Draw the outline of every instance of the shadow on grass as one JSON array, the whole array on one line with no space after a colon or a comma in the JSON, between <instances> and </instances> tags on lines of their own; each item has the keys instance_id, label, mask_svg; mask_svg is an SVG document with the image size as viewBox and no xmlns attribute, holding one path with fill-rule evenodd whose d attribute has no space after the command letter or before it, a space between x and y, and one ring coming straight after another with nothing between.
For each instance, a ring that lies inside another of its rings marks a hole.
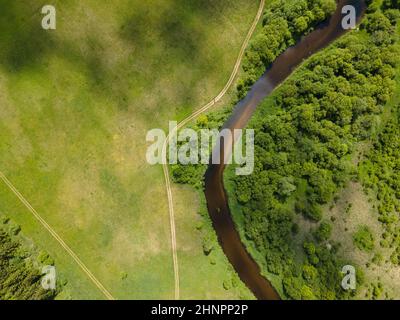
<instances>
[{"instance_id":1,"label":"shadow on grass","mask_svg":"<svg viewBox=\"0 0 400 320\"><path fill-rule=\"evenodd\" d=\"M216 8L226 6L229 1L225 0L207 0L197 1L175 0L170 2L168 6L158 9L162 12L155 12L156 8L152 8L148 6L144 6L127 17L121 28L121 38L131 42L135 45L140 47L144 46L147 47L155 45L155 42L159 42L164 49L165 47L164 55L175 55L180 61L187 62L191 65L201 62L206 58L200 55L200 49L203 45L207 45L208 28L201 26L195 24L199 21L205 26L210 18L222 14L222 12Z\"/></svg>"},{"instance_id":2,"label":"shadow on grass","mask_svg":"<svg viewBox=\"0 0 400 320\"><path fill-rule=\"evenodd\" d=\"M0 6L1 10L0 15L0 62L8 72L18 72L24 68L40 62L42 57L52 51L54 47L54 40L51 33L42 29L41 24L42 17L40 13L41 6L37 4L22 4L17 1L0 0Z\"/></svg>"},{"instance_id":3,"label":"shadow on grass","mask_svg":"<svg viewBox=\"0 0 400 320\"><path fill-rule=\"evenodd\" d=\"M46 56L56 55L80 67L88 76L91 89L106 98L114 100L120 110L127 110L132 102L127 91L126 79L136 72L134 67L128 63L125 70L111 70L107 66L104 55L101 40L88 35L87 40L88 53L82 54L75 44L55 38L52 32L41 29L41 18L40 9L43 4L36 0L33 4L4 0L0 0L0 64L8 73L16 73L33 66L47 66L44 60ZM203 53L202 47L208 45L207 39L208 33L207 22L210 17L221 15L223 10L217 9L229 5L229 0L204 0L200 1L174 0L167 5L163 7L161 15L155 13L158 5L140 5L132 14L128 13L126 21L121 28L120 36L125 41L131 42L136 46L145 46L145 51L156 43L163 49L161 56L149 56L152 71L159 70L159 74L167 74L171 68L182 64L190 70L196 71L196 78L181 79L177 89L183 94L180 104L190 105L195 97L194 81L210 68L217 65L218 61L211 60L209 55ZM159 76L155 75L148 80L150 86L156 81Z\"/></svg>"}]
</instances>

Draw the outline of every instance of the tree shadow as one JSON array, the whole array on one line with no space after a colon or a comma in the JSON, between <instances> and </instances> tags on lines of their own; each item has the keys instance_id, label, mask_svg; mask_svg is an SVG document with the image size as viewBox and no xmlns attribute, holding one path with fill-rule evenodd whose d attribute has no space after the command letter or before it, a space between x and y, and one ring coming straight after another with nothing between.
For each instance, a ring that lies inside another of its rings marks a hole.
<instances>
[{"instance_id":1,"label":"tree shadow","mask_svg":"<svg viewBox=\"0 0 400 320\"><path fill-rule=\"evenodd\" d=\"M191 64L196 63L204 59L200 54L200 48L206 44L207 36L207 28L200 28L196 21L202 21L206 26L208 19L222 13L216 8L226 5L227 0L206 0L198 1L174 0L166 7L160 9L163 13L153 13L158 8L145 7L141 7L126 18L121 28L121 38L138 46L152 46L155 42L159 42L165 50L164 55L176 55L180 60Z\"/></svg>"},{"instance_id":2,"label":"tree shadow","mask_svg":"<svg viewBox=\"0 0 400 320\"><path fill-rule=\"evenodd\" d=\"M16 1L0 0L1 13L0 18L0 66L9 73L17 73L28 67L45 65L44 57L54 54L78 66L87 73L91 89L95 92L108 98L112 97L120 110L127 110L129 106L129 96L126 90L126 78L136 71L128 64L122 75L108 68L104 60L102 45L99 38L91 37L87 38L89 50L83 55L75 44L55 38L54 32L42 29L41 22L43 16L40 12L42 5L37 0L32 4L21 3ZM138 6L137 10L127 14L127 18L120 29L120 35L123 40L130 42L136 46L145 46L144 56L148 50L156 41L161 43L162 52L158 53L148 62L152 64L151 70L159 68L161 74L166 74L174 65L169 65L172 56L190 70L194 69L198 71L218 64L218 61L211 61L209 56L203 53L202 47L207 45L207 28L200 25L199 20L206 24L209 17L221 15L221 11L215 8L222 8L227 4L227 0L206 0L198 1L172 0L168 6L164 6L162 14L154 14L157 6ZM182 80L180 92L184 92L181 103L190 104L195 94L191 89L194 79ZM153 76L149 82L156 81L157 76ZM154 16L160 17L154 20Z\"/></svg>"},{"instance_id":3,"label":"tree shadow","mask_svg":"<svg viewBox=\"0 0 400 320\"><path fill-rule=\"evenodd\" d=\"M26 67L31 66L39 62L42 57L53 50L54 44L54 39L50 31L43 30L41 26L42 15L40 13L40 5L22 5L16 1L0 0L0 6L1 10L0 17L0 28L1 32L0 39L0 62L8 72L17 72Z\"/></svg>"}]
</instances>

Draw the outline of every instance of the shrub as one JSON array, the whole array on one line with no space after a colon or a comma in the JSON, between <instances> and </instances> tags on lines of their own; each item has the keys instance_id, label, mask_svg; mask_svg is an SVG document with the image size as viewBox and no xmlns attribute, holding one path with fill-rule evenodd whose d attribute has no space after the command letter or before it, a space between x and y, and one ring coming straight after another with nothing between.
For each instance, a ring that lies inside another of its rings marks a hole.
<instances>
[{"instance_id":1,"label":"shrub","mask_svg":"<svg viewBox=\"0 0 400 320\"><path fill-rule=\"evenodd\" d=\"M331 235L332 229L332 225L326 222L322 222L319 226L314 232L313 235L318 242L322 242L328 240Z\"/></svg>"},{"instance_id":2,"label":"shrub","mask_svg":"<svg viewBox=\"0 0 400 320\"><path fill-rule=\"evenodd\" d=\"M363 226L359 227L357 232L353 235L353 241L356 247L361 250L368 252L372 251L374 247L374 238L372 233L368 227L366 226Z\"/></svg>"}]
</instances>

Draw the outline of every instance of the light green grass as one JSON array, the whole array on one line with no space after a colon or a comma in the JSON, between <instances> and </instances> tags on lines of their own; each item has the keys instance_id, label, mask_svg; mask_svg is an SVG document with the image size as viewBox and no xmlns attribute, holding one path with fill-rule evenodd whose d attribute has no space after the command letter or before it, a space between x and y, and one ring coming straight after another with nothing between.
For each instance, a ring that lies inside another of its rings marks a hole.
<instances>
[{"instance_id":1,"label":"light green grass","mask_svg":"<svg viewBox=\"0 0 400 320\"><path fill-rule=\"evenodd\" d=\"M167 128L169 120L181 119L206 102L220 90L228 79L243 40L257 11L258 1L228 0L195 2L179 0L157 1L82 1L72 0L55 2L58 18L57 31L44 31L40 27L42 1L21 2L0 0L0 27L2 32L0 46L0 168L32 205L69 245L93 273L117 299L170 299L175 296L166 194L161 166L148 166L145 159L147 145L145 139L148 130L157 127ZM218 263L213 267L203 255L197 233L192 232L197 214L194 209L185 214L187 207L183 205L178 213L177 235L183 298L235 298L237 293L222 289L222 278L228 267L225 257L219 252ZM23 232L54 257L60 274L69 281L67 289L72 298L99 299L104 297L67 254L8 189L0 183L0 210L22 226ZM194 244L188 252L186 244Z\"/></svg>"}]
</instances>

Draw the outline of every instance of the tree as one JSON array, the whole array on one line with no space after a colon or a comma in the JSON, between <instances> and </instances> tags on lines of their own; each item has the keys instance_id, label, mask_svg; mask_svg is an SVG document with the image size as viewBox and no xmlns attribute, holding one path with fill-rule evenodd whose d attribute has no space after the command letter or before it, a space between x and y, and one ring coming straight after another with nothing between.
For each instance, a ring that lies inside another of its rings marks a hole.
<instances>
[{"instance_id":1,"label":"tree","mask_svg":"<svg viewBox=\"0 0 400 320\"><path fill-rule=\"evenodd\" d=\"M322 242L328 240L331 235L332 229L332 227L330 223L326 222L322 222L319 226L314 232L313 235L318 242Z\"/></svg>"},{"instance_id":2,"label":"tree","mask_svg":"<svg viewBox=\"0 0 400 320\"><path fill-rule=\"evenodd\" d=\"M374 246L374 238L372 233L368 227L366 226L360 226L357 231L353 236L353 241L356 247L361 250L369 252L373 250Z\"/></svg>"}]
</instances>

